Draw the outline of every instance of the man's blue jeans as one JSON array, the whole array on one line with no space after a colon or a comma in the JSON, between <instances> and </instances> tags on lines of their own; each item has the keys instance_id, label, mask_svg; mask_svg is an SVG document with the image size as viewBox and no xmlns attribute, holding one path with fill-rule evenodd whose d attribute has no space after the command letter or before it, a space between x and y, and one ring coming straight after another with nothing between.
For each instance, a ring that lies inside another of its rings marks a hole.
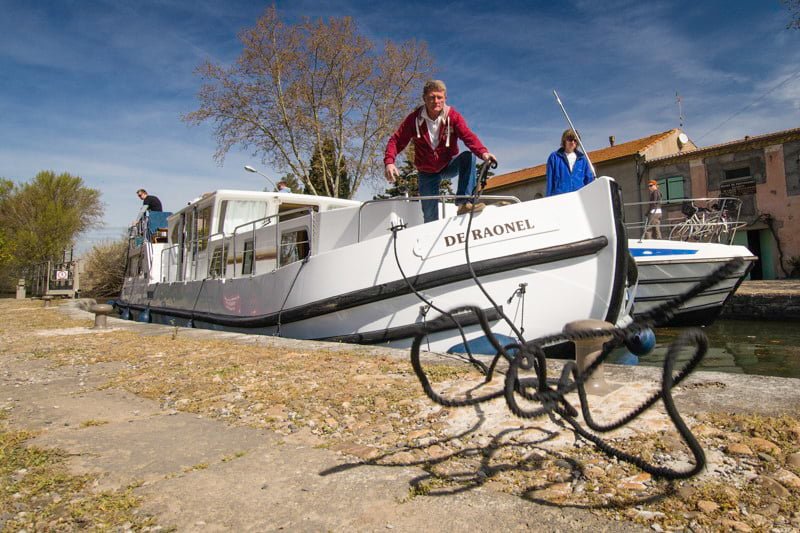
<instances>
[{"instance_id":1,"label":"man's blue jeans","mask_svg":"<svg viewBox=\"0 0 800 533\"><path fill-rule=\"evenodd\" d=\"M461 196L473 194L476 183L476 156L469 151L464 151L456 157L443 169L437 173L427 173L419 171L418 175L419 191L421 196L436 196L440 194L440 184L443 179L451 179L457 175L458 179L456 194ZM422 200L422 210L425 223L438 220L438 200ZM456 200L456 206L466 203L467 199L461 198Z\"/></svg>"}]
</instances>

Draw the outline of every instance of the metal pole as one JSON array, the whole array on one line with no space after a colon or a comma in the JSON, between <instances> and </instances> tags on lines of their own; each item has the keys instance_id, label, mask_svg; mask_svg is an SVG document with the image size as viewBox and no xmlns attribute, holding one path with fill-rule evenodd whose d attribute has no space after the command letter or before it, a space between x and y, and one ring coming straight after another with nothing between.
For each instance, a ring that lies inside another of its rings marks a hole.
<instances>
[{"instance_id":1,"label":"metal pole","mask_svg":"<svg viewBox=\"0 0 800 533\"><path fill-rule=\"evenodd\" d=\"M594 167L590 159L587 151L583 145L580 135L574 126L565 109L556 91L553 89L553 93L571 129L575 132L578 142L580 148L583 152L586 158L592 172L595 178L598 178Z\"/></svg>"}]
</instances>

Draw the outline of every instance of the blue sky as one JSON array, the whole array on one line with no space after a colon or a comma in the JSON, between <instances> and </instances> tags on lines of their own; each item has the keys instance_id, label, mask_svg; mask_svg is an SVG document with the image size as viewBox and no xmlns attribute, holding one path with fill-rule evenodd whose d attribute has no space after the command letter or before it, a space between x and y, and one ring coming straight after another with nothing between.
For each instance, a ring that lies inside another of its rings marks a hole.
<instances>
[{"instance_id":1,"label":"blue sky","mask_svg":"<svg viewBox=\"0 0 800 533\"><path fill-rule=\"evenodd\" d=\"M682 97L685 131L697 144L706 145L800 126L800 31L786 29L790 13L778 0L668 1L641 2L628 0L539 2L450 2L314 1L297 0L276 2L283 18L353 16L361 32L375 41L425 39L438 66L437 76L448 83L448 101L463 113L474 131L500 159L499 173L540 164L556 146L565 123L551 93L556 88L590 151L607 145L609 134L623 142L679 126L676 90ZM269 3L246 0L0 0L0 176L26 182L42 169L74 173L102 192L109 233L130 222L140 205L133 192L141 186L160 197L170 211L203 192L220 188L261 189L264 179L243 170L250 163L272 177L279 173L245 152L231 152L221 167L212 157L216 147L210 126L189 127L179 117L196 108L199 83L193 69L204 59L227 64L239 55L238 30L252 25ZM363 189L358 197L369 198L372 191Z\"/></svg>"}]
</instances>

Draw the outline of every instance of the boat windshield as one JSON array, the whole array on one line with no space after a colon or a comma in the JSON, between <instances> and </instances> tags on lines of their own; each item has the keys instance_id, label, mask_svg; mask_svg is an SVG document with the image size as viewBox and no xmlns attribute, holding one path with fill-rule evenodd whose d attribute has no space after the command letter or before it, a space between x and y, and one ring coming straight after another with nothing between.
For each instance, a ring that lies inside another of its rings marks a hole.
<instances>
[{"instance_id":1,"label":"boat windshield","mask_svg":"<svg viewBox=\"0 0 800 533\"><path fill-rule=\"evenodd\" d=\"M262 200L225 200L221 202L219 220L218 232L222 232L226 235L231 235L236 227L242 224L266 217L268 213L268 203Z\"/></svg>"}]
</instances>

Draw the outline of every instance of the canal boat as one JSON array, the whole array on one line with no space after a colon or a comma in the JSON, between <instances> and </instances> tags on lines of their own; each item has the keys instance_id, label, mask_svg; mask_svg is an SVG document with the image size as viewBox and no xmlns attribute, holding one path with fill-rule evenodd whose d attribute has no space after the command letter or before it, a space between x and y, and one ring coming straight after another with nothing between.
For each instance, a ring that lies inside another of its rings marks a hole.
<instances>
[{"instance_id":1,"label":"canal boat","mask_svg":"<svg viewBox=\"0 0 800 533\"><path fill-rule=\"evenodd\" d=\"M481 212L459 214L454 203L441 202L439 220L424 224L418 199L401 197L363 202L297 194L219 190L200 197L167 218L160 228L144 221L131 231L124 288L116 304L123 316L142 321L296 338L409 347L415 334L441 314L469 305L484 309L493 333L512 337L522 331L527 339L558 332L571 320L593 318L615 323L626 322L626 281L628 254L619 188L611 178L601 177L579 191L524 203L513 197L482 196L487 205ZM486 340L475 313L462 311L428 331L425 347L433 351L463 351L465 342L477 346Z\"/></svg>"},{"instance_id":2,"label":"canal boat","mask_svg":"<svg viewBox=\"0 0 800 533\"><path fill-rule=\"evenodd\" d=\"M709 325L718 317L724 305L748 274L757 258L745 246L706 242L696 242L650 239L630 239L628 245L638 270L638 285L635 291L633 314L636 317L685 292L723 264L736 258L744 259L742 266L721 282L688 301L676 310L669 320L657 325L671 327Z\"/></svg>"}]
</instances>

